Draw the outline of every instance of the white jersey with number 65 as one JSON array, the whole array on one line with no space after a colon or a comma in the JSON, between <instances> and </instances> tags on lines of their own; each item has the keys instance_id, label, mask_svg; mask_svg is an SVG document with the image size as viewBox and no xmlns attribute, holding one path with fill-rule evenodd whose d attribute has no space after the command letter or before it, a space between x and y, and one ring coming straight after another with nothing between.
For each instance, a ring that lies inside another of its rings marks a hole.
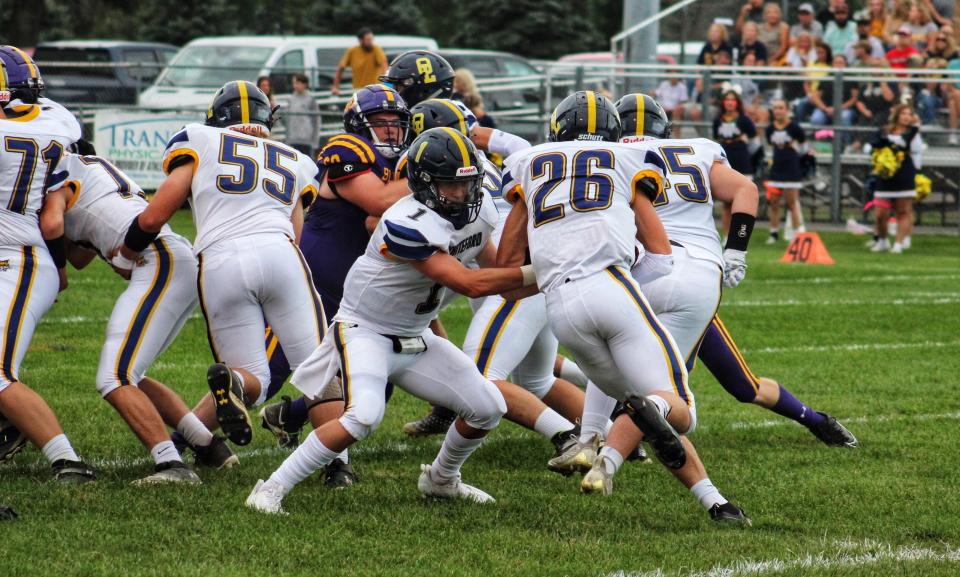
<instances>
[{"instance_id":1,"label":"white jersey with number 65","mask_svg":"<svg viewBox=\"0 0 960 577\"><path fill-rule=\"evenodd\" d=\"M542 144L507 157L503 183L504 197L511 202L520 200L526 203L529 217L527 229L531 257L541 290L547 293L567 281L587 277L613 265L629 269L635 258L636 223L632 207L641 180L650 179L658 191L663 189L663 161L656 153L634 146L620 143L574 141Z\"/></svg>"},{"instance_id":2,"label":"white jersey with number 65","mask_svg":"<svg viewBox=\"0 0 960 577\"><path fill-rule=\"evenodd\" d=\"M191 157L195 163L191 189L191 202L197 233L194 248L197 254L221 241L257 234L279 233L293 239L294 235L290 217L303 194L315 195L318 188L318 167L309 157L286 145L228 129L191 123L171 138L164 153L163 166L167 174L175 167L179 157Z\"/></svg>"}]
</instances>

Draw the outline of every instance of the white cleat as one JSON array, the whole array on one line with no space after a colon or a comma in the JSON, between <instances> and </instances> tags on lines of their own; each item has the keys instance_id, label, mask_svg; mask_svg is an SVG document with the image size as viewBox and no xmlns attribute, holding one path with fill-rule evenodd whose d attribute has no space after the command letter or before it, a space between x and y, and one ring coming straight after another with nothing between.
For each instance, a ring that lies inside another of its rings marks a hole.
<instances>
[{"instance_id":1,"label":"white cleat","mask_svg":"<svg viewBox=\"0 0 960 577\"><path fill-rule=\"evenodd\" d=\"M259 480L246 500L245 505L250 508L263 513L271 514L288 515L281 507L282 500L287 493L279 484L269 481Z\"/></svg>"},{"instance_id":2,"label":"white cleat","mask_svg":"<svg viewBox=\"0 0 960 577\"><path fill-rule=\"evenodd\" d=\"M448 499L464 499L473 501L477 503L494 503L495 499L484 491L462 482L459 476L445 483L437 483L431 471L431 465L421 464L421 474L418 481L418 490L426 497L432 497Z\"/></svg>"},{"instance_id":3,"label":"white cleat","mask_svg":"<svg viewBox=\"0 0 960 577\"><path fill-rule=\"evenodd\" d=\"M894 254L902 254L904 249L904 247L899 243L894 243L890 249L889 253Z\"/></svg>"},{"instance_id":4,"label":"white cleat","mask_svg":"<svg viewBox=\"0 0 960 577\"><path fill-rule=\"evenodd\" d=\"M141 486L172 483L197 484L201 484L202 482L199 476L191 469L183 463L179 461L169 461L155 465L155 472L148 476L132 482L133 486Z\"/></svg>"},{"instance_id":5,"label":"white cleat","mask_svg":"<svg viewBox=\"0 0 960 577\"><path fill-rule=\"evenodd\" d=\"M613 491L612 475L607 474L602 455L597 455L593 463L592 467L582 479L580 489L583 494L598 493L605 495L611 495Z\"/></svg>"},{"instance_id":6,"label":"white cleat","mask_svg":"<svg viewBox=\"0 0 960 577\"><path fill-rule=\"evenodd\" d=\"M885 252L889 250L890 246L887 239L879 239L872 247L870 252Z\"/></svg>"},{"instance_id":7,"label":"white cleat","mask_svg":"<svg viewBox=\"0 0 960 577\"><path fill-rule=\"evenodd\" d=\"M586 473L590 469L597 455L599 439L596 437L589 443L582 443L578 440L563 449L561 453L548 461L548 469L566 476L568 476L576 472Z\"/></svg>"}]
</instances>

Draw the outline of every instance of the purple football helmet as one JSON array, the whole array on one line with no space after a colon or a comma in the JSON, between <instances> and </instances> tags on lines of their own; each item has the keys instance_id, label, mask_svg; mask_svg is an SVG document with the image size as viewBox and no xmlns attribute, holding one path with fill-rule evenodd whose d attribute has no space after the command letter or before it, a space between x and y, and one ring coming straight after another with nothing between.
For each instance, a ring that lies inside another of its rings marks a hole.
<instances>
[{"instance_id":1,"label":"purple football helmet","mask_svg":"<svg viewBox=\"0 0 960 577\"><path fill-rule=\"evenodd\" d=\"M38 68L31 58L22 50L13 46L5 45L0 47L0 90L0 106L6 106L9 102L17 100L29 104L36 103L44 87L43 81Z\"/></svg>"},{"instance_id":2,"label":"purple football helmet","mask_svg":"<svg viewBox=\"0 0 960 577\"><path fill-rule=\"evenodd\" d=\"M372 84L359 89L349 100L344 111L344 127L346 132L366 137L385 156L389 158L395 157L405 150L410 119L410 112L405 102L396 90L382 84ZM373 127L394 126L398 128L400 134L395 142L381 142ZM372 119L370 117L382 112L392 112L400 117L395 121Z\"/></svg>"}]
</instances>

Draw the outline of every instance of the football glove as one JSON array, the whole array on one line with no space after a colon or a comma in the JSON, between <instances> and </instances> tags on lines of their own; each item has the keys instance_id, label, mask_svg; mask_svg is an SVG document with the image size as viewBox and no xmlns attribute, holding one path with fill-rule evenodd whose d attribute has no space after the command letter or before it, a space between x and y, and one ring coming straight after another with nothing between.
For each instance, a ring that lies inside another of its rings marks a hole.
<instances>
[{"instance_id":1,"label":"football glove","mask_svg":"<svg viewBox=\"0 0 960 577\"><path fill-rule=\"evenodd\" d=\"M736 287L742 281L745 276L747 267L746 260L747 251L741 251L733 249L725 249L723 253L724 266L723 275L723 287L730 288Z\"/></svg>"},{"instance_id":2,"label":"football glove","mask_svg":"<svg viewBox=\"0 0 960 577\"><path fill-rule=\"evenodd\" d=\"M631 270L631 274L636 281L642 285L667 275L672 271L674 262L672 254L662 254L647 252L644 256L638 260Z\"/></svg>"}]
</instances>

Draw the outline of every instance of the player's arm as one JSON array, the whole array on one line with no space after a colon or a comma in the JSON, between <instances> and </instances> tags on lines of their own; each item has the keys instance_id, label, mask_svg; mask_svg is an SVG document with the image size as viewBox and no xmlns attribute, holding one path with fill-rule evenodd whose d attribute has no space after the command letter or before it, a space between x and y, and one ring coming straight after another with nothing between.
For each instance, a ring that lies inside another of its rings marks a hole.
<instances>
[{"instance_id":1,"label":"player's arm","mask_svg":"<svg viewBox=\"0 0 960 577\"><path fill-rule=\"evenodd\" d=\"M409 188L406 179L384 183L372 173L369 172L336 182L336 192L342 198L360 207L369 215L379 217L391 206L400 199L410 194Z\"/></svg>"},{"instance_id":2,"label":"player's arm","mask_svg":"<svg viewBox=\"0 0 960 577\"><path fill-rule=\"evenodd\" d=\"M424 261L410 261L410 264L422 274L443 285L469 298L477 298L508 291L535 284L536 281L530 265L522 268L501 268L469 269L452 256L439 250Z\"/></svg>"},{"instance_id":3,"label":"player's arm","mask_svg":"<svg viewBox=\"0 0 960 577\"><path fill-rule=\"evenodd\" d=\"M499 154L505 158L518 151L523 150L531 146L530 142L523 138L500 130L477 125L471 130L470 135L471 140L477 147L482 149L491 153Z\"/></svg>"},{"instance_id":4,"label":"player's arm","mask_svg":"<svg viewBox=\"0 0 960 577\"><path fill-rule=\"evenodd\" d=\"M645 250L643 257L632 267L632 275L643 284L669 274L673 268L672 248L664 228L653 205L653 200L662 190L662 177L646 176L635 183L637 193L632 204L634 212L637 231L636 237Z\"/></svg>"},{"instance_id":5,"label":"player's arm","mask_svg":"<svg viewBox=\"0 0 960 577\"><path fill-rule=\"evenodd\" d=\"M726 288L736 287L745 277L747 249L755 222L759 197L757 186L753 181L721 162L714 162L710 172L710 180L714 198L731 204L731 219L729 231L723 253L724 264L723 283Z\"/></svg>"},{"instance_id":6,"label":"player's arm","mask_svg":"<svg viewBox=\"0 0 960 577\"><path fill-rule=\"evenodd\" d=\"M111 263L121 269L132 269L132 262L138 254L147 248L158 235L162 228L186 201L190 194L195 162L191 159L173 169L158 189L145 210L132 222L118 253L125 261L112 262L114 258L111 254Z\"/></svg>"},{"instance_id":7,"label":"player's arm","mask_svg":"<svg viewBox=\"0 0 960 577\"><path fill-rule=\"evenodd\" d=\"M58 270L59 280L59 291L63 291L67 286L66 264L67 262L66 241L64 234L64 216L69 202L73 195L73 189L69 186L65 186L47 194L44 200L44 204L40 216L40 225L43 238L50 254Z\"/></svg>"},{"instance_id":8,"label":"player's arm","mask_svg":"<svg viewBox=\"0 0 960 577\"><path fill-rule=\"evenodd\" d=\"M304 210L303 203L296 201L294 210L290 217L294 232L294 243L299 246L304 220Z\"/></svg>"},{"instance_id":9,"label":"player's arm","mask_svg":"<svg viewBox=\"0 0 960 577\"><path fill-rule=\"evenodd\" d=\"M497 252L496 266L505 267L513 267L523 265L526 259L526 253L528 246L527 231L528 213L526 204L521 199L513 204L504 226Z\"/></svg>"},{"instance_id":10,"label":"player's arm","mask_svg":"<svg viewBox=\"0 0 960 577\"><path fill-rule=\"evenodd\" d=\"M97 253L93 251L80 246L67 239L66 244L67 260L75 269L80 270L87 266L97 257Z\"/></svg>"}]
</instances>

